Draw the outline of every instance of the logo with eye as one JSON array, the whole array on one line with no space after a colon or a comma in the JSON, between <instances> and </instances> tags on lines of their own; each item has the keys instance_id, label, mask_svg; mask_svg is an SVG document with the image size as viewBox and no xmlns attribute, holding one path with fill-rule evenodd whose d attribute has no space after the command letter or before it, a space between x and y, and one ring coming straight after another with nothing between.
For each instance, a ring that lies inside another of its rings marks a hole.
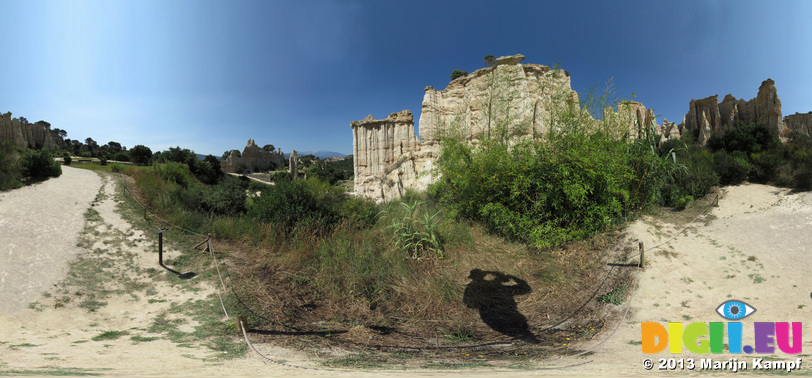
<instances>
[{"instance_id":1,"label":"logo with eye","mask_svg":"<svg viewBox=\"0 0 812 378\"><path fill-rule=\"evenodd\" d=\"M735 300L728 300L720 305L716 310L717 313L724 318L730 320L739 320L751 315L756 312L756 309L741 301Z\"/></svg>"}]
</instances>

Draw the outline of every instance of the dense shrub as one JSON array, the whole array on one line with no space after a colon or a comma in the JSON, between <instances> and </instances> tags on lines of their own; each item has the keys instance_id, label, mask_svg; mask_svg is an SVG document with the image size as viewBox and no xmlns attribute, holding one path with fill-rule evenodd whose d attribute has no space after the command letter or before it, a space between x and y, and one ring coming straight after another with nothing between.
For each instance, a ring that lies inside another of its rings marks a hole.
<instances>
[{"instance_id":1,"label":"dense shrub","mask_svg":"<svg viewBox=\"0 0 812 378\"><path fill-rule=\"evenodd\" d=\"M121 164L115 163L111 163L113 164L110 164L111 171L116 173L121 172L124 170L124 166Z\"/></svg>"},{"instance_id":2,"label":"dense shrub","mask_svg":"<svg viewBox=\"0 0 812 378\"><path fill-rule=\"evenodd\" d=\"M718 150L713 154L714 158L715 169L719 176L721 185L735 185L747 180L750 172L753 167L750 163L748 157L745 152L737 150L729 153L725 150Z\"/></svg>"},{"instance_id":3,"label":"dense shrub","mask_svg":"<svg viewBox=\"0 0 812 378\"><path fill-rule=\"evenodd\" d=\"M7 141L0 142L0 190L14 189L22 186L22 175L20 170L19 153L16 147L11 143Z\"/></svg>"},{"instance_id":4,"label":"dense shrub","mask_svg":"<svg viewBox=\"0 0 812 378\"><path fill-rule=\"evenodd\" d=\"M185 188L188 187L193 180L188 169L184 164L175 162L167 162L169 163L157 164L152 167L163 180L173 182L178 184Z\"/></svg>"},{"instance_id":5,"label":"dense shrub","mask_svg":"<svg viewBox=\"0 0 812 378\"><path fill-rule=\"evenodd\" d=\"M284 171L278 171L280 172L275 172L272 176L272 181L275 183L284 182L288 182L292 181L292 176L290 172Z\"/></svg>"},{"instance_id":6,"label":"dense shrub","mask_svg":"<svg viewBox=\"0 0 812 378\"><path fill-rule=\"evenodd\" d=\"M451 72L453 73L450 75L451 80L455 80L457 78L468 75L468 72L466 71L461 70L457 69L455 69Z\"/></svg>"},{"instance_id":7,"label":"dense shrub","mask_svg":"<svg viewBox=\"0 0 812 378\"><path fill-rule=\"evenodd\" d=\"M307 172L320 178L325 181L326 181L333 185L342 180L351 180L354 175L353 157L351 156L338 161L325 162Z\"/></svg>"},{"instance_id":8,"label":"dense shrub","mask_svg":"<svg viewBox=\"0 0 812 378\"><path fill-rule=\"evenodd\" d=\"M272 222L283 226L286 232L290 232L299 222L308 222L317 225L324 225L332 222L335 215L325 204L319 203L313 193L306 188L303 180L295 181L280 181L262 191L261 195L254 200L253 204L249 210L249 214L253 217L266 222Z\"/></svg>"},{"instance_id":9,"label":"dense shrub","mask_svg":"<svg viewBox=\"0 0 812 378\"><path fill-rule=\"evenodd\" d=\"M22 176L27 179L36 181L59 176L62 172L61 164L55 161L50 150L46 148L39 150L28 150L23 153L20 163Z\"/></svg>"},{"instance_id":10,"label":"dense shrub","mask_svg":"<svg viewBox=\"0 0 812 378\"><path fill-rule=\"evenodd\" d=\"M781 144L776 136L772 135L768 129L763 124L755 123L748 124L744 123L740 123L737 127L727 131L721 136L713 135L708 141L708 147L714 152L720 150L724 150L728 152L741 151L748 155L752 153L756 153L767 150L774 150Z\"/></svg>"},{"instance_id":11,"label":"dense shrub","mask_svg":"<svg viewBox=\"0 0 812 378\"><path fill-rule=\"evenodd\" d=\"M247 196L245 190L241 185L238 179L234 177L228 177L215 186L199 186L205 191L201 201L202 209L208 211L218 214L227 215L232 215L244 212Z\"/></svg>"},{"instance_id":12,"label":"dense shrub","mask_svg":"<svg viewBox=\"0 0 812 378\"><path fill-rule=\"evenodd\" d=\"M685 197L700 198L709 193L712 187L719 184L719 177L714 168L714 161L713 156L708 150L697 144L695 140L689 137L667 141L660 146L661 156L667 159L673 159L677 166L668 180L663 183L660 189L662 201L659 205L671 206L679 208Z\"/></svg>"},{"instance_id":13,"label":"dense shrub","mask_svg":"<svg viewBox=\"0 0 812 378\"><path fill-rule=\"evenodd\" d=\"M120 151L113 154L111 159L116 161L129 162L130 160L130 155L128 152L124 151Z\"/></svg>"},{"instance_id":14,"label":"dense shrub","mask_svg":"<svg viewBox=\"0 0 812 378\"><path fill-rule=\"evenodd\" d=\"M445 139L441 158L438 162L444 177L432 191L443 202L458 214L483 221L490 229L508 237L525 241L536 247L552 247L568 241L585 237L609 225L617 218L623 216L633 195L639 195L639 184L649 178L636 175L629 163L628 147L625 142L611 139L600 133L590 134L574 132L550 143L523 143L510 147L506 143L485 141L480 147L473 147L458 139Z\"/></svg>"},{"instance_id":15,"label":"dense shrub","mask_svg":"<svg viewBox=\"0 0 812 378\"><path fill-rule=\"evenodd\" d=\"M66 165L70 165L72 161L72 159L69 153L65 152L63 155L63 163Z\"/></svg>"}]
</instances>

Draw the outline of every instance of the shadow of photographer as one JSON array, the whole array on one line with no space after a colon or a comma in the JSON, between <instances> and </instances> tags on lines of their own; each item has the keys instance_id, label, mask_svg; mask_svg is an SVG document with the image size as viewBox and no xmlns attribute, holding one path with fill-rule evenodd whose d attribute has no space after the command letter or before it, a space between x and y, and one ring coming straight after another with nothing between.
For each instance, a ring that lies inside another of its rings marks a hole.
<instances>
[{"instance_id":1,"label":"shadow of photographer","mask_svg":"<svg viewBox=\"0 0 812 378\"><path fill-rule=\"evenodd\" d=\"M473 309L477 309L483 322L492 329L505 335L530 343L539 343L538 339L530 330L525 316L519 312L514 296L531 293L531 289L527 282L514 276L495 271L484 271L480 269L472 269L468 278L472 280L467 286L464 292L463 301L466 306ZM488 275L493 277L488 279Z\"/></svg>"}]
</instances>

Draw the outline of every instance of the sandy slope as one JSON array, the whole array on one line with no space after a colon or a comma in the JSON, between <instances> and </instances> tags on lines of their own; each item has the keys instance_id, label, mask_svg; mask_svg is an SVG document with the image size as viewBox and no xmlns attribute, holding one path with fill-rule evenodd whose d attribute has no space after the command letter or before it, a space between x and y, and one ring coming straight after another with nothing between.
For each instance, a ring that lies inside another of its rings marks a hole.
<instances>
[{"instance_id":1,"label":"sandy slope","mask_svg":"<svg viewBox=\"0 0 812 378\"><path fill-rule=\"evenodd\" d=\"M595 350L595 354L582 359L594 362L569 371L590 374L616 374L637 375L656 374L656 370L647 373L642 365L643 358L712 358L720 360L735 358L750 360L749 355L696 355L684 350L683 354L644 355L641 350L640 322L684 322L713 322L726 321L714 311L723 302L730 299L743 300L758 311L744 320L744 345L753 345L753 322L804 322L804 353L812 354L812 300L809 295L812 290L812 193L793 194L786 190L764 185L746 184L722 189L727 192L711 212L712 217L702 217L682 233L674 225L649 218L638 221L629 227L629 232L648 246L648 269L638 275L638 289L634 294L628 316L611 338ZM812 372L812 359L808 359L803 370L793 374ZM779 353L774 356L781 360L794 360L797 356ZM610 325L605 333L595 338L596 342L605 339L614 327ZM666 241L662 248L650 249ZM561 359L570 362L577 359Z\"/></svg>"},{"instance_id":2,"label":"sandy slope","mask_svg":"<svg viewBox=\"0 0 812 378\"><path fill-rule=\"evenodd\" d=\"M68 261L82 251L75 244L85 222L82 216L98 193L101 199L94 207L102 217L94 229L125 235L129 242L122 247L136 253L135 265L154 266L154 255L143 251L155 249L140 231L135 230L115 211L115 182L108 178L100 179L97 173L65 167L63 176L33 187L0 194L0 302L0 370L44 370L52 368L109 369L100 372L113 375L226 375L230 376L355 375L360 373L295 370L265 363L254 355L223 362L205 361L211 352L203 348L181 347L164 339L140 344L125 338L101 342L76 342L92 338L103 329L127 329L134 333L142 332L155 314L165 309L170 303L147 303L142 299L123 296L109 300L109 304L93 314L77 307L32 309L27 305L62 278ZM754 321L804 321L807 336L812 322L812 265L808 261L812 240L812 193L793 194L773 187L758 185L731 186L709 218L701 219L682 234L676 226L649 217L631 225L628 232L648 245L648 269L638 275L638 289L634 294L628 315L622 322L608 324L603 333L578 348L585 349L602 342L590 356L557 358L543 362L544 367L578 366L555 370L495 372L491 371L463 372L465 376L582 375L645 375L658 373L643 369L642 360L647 357L707 357L688 354L647 356L641 353L639 324L643 321L720 322L714 309L726 299L743 299L758 310L757 314L744 320L745 328ZM216 290L208 287L201 292L180 292L166 285L156 285L157 296L179 303ZM261 351L292 364L314 366L302 353L260 345ZM367 376L448 376L461 372L362 372ZM780 360L793 357L779 354ZM652 248L668 240L662 248ZM809 340L804 350L812 350ZM621 324L615 333L613 324Z\"/></svg>"}]
</instances>

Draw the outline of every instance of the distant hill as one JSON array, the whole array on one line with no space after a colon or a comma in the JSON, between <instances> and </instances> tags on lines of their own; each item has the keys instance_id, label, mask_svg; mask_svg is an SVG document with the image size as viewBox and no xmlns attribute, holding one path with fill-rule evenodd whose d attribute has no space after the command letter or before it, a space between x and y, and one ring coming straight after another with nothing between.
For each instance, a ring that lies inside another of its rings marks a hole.
<instances>
[{"instance_id":1,"label":"distant hill","mask_svg":"<svg viewBox=\"0 0 812 378\"><path fill-rule=\"evenodd\" d=\"M321 151L297 151L298 156L310 155L311 154L321 159L325 159L335 157L345 157L349 155L336 152L320 150ZM286 152L284 157L289 158L290 154Z\"/></svg>"}]
</instances>

